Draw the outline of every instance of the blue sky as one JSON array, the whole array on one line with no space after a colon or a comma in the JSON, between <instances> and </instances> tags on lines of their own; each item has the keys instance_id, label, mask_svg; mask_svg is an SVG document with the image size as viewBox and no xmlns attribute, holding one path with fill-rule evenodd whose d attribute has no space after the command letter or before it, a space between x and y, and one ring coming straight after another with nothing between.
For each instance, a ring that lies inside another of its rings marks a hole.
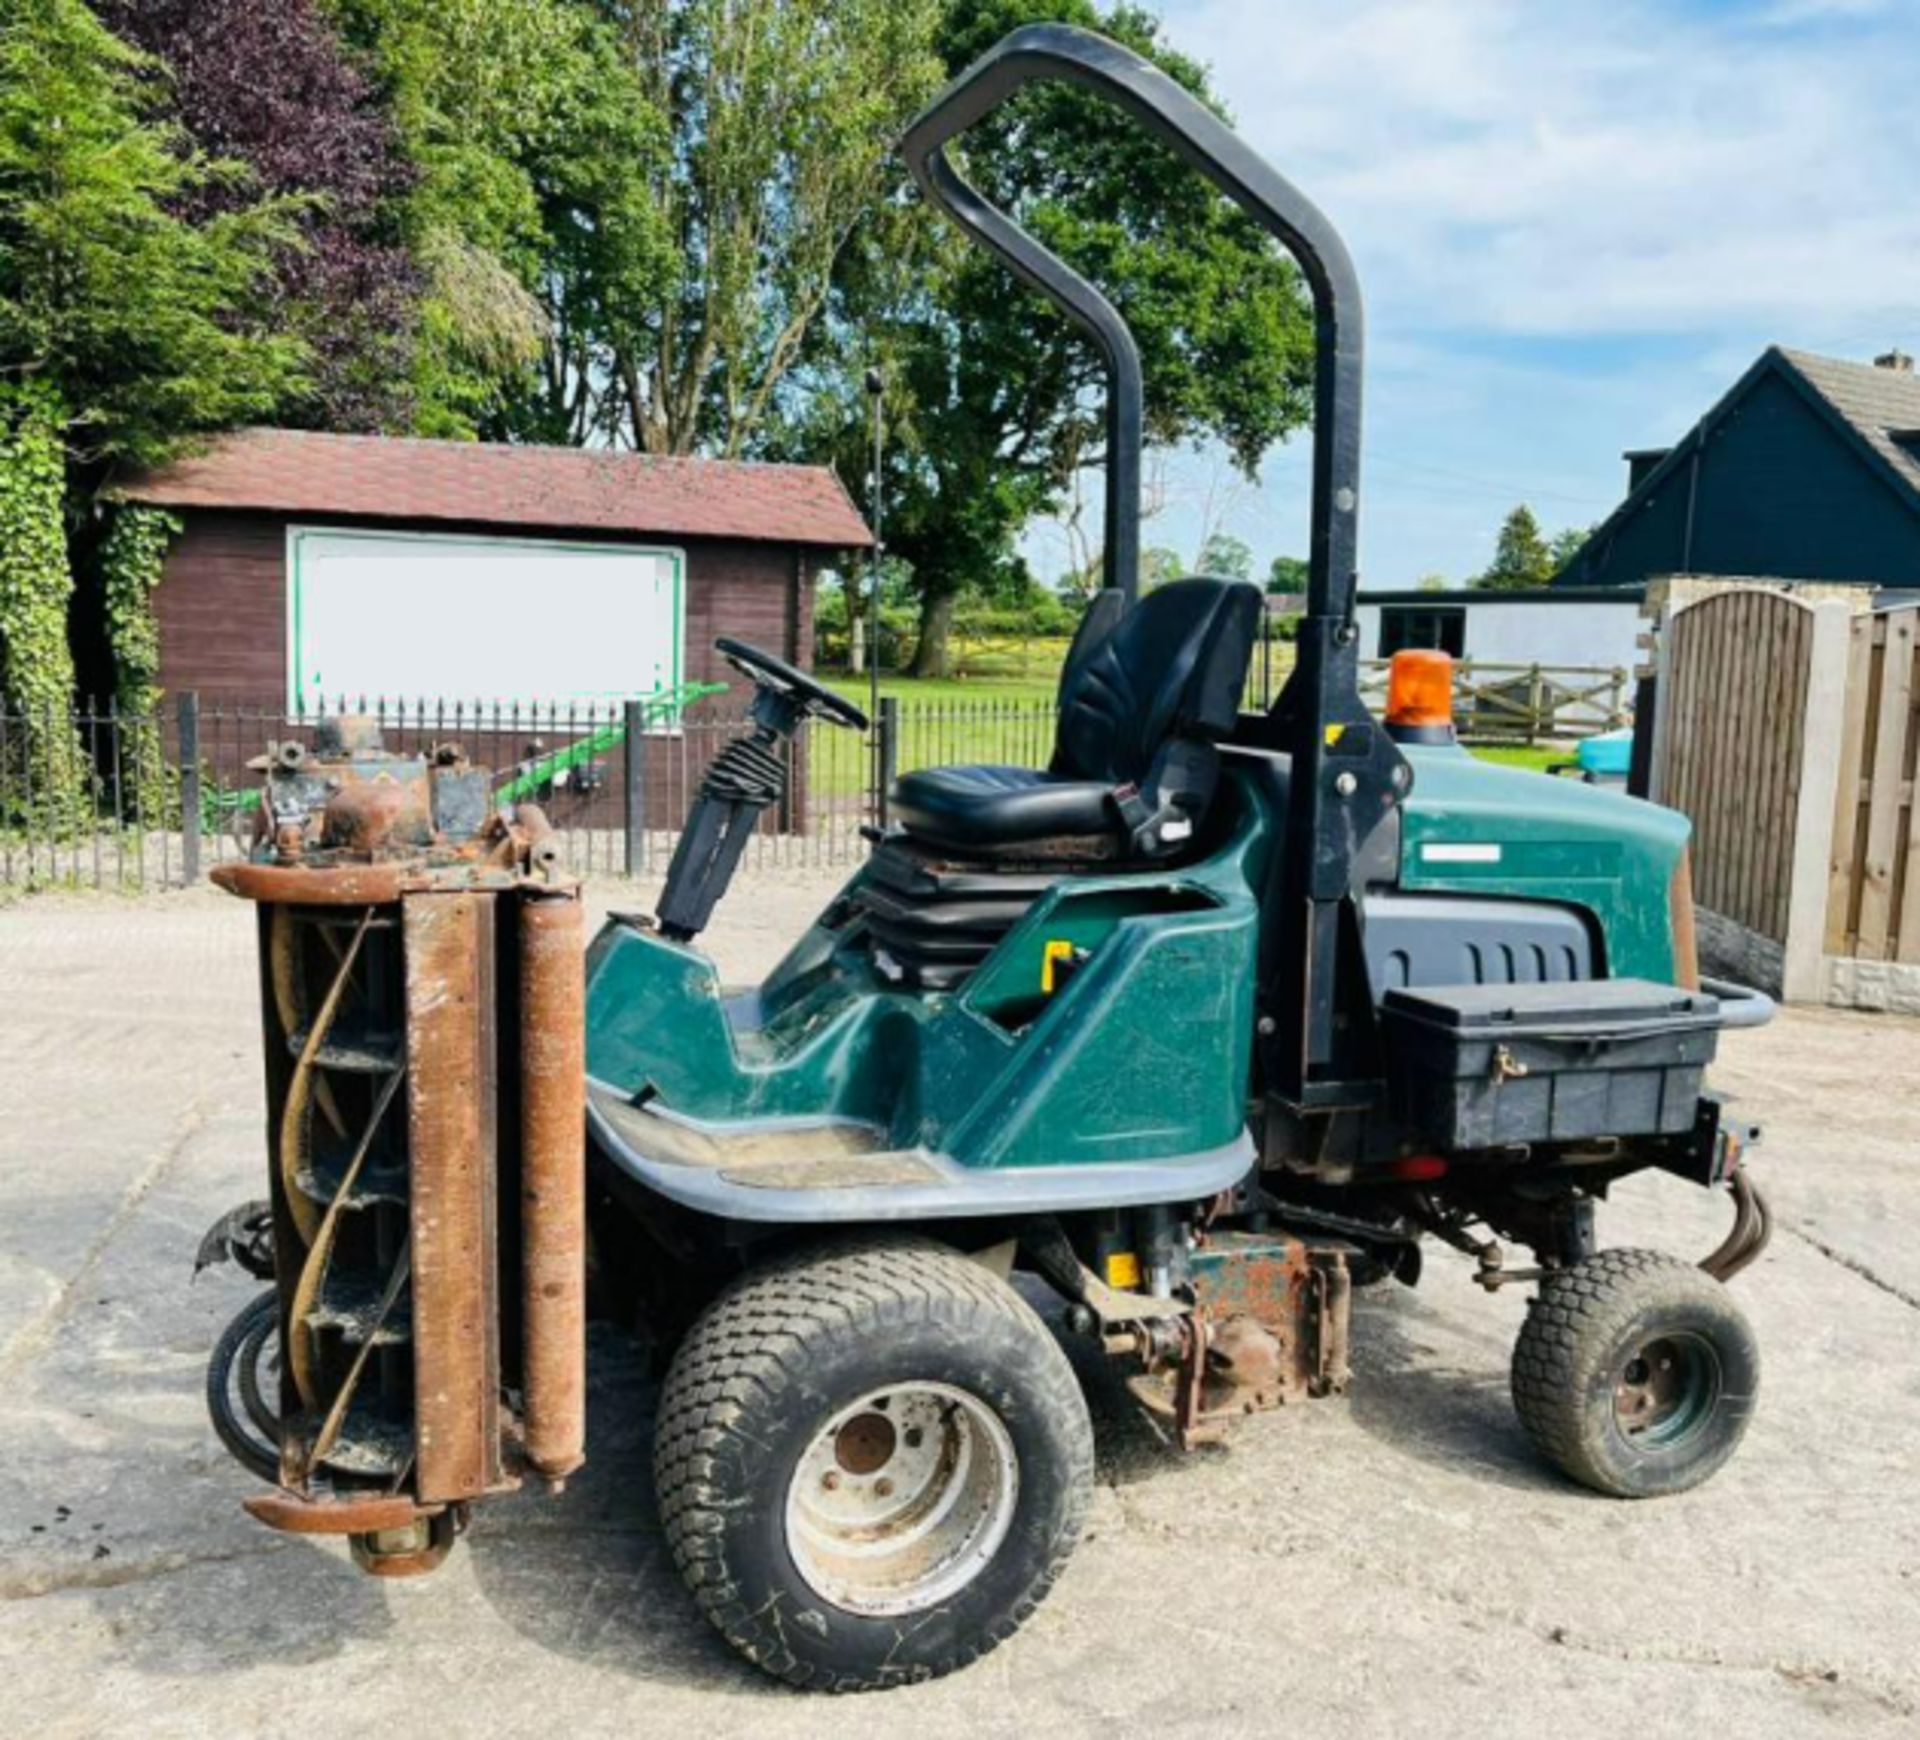
<instances>
[{"instance_id":1,"label":"blue sky","mask_svg":"<svg viewBox=\"0 0 1920 1740\"><path fill-rule=\"evenodd\" d=\"M1770 341L1864 359L1893 344L1920 352L1920 0L1163 0L1167 38L1208 63L1240 130L1321 205L1348 238L1366 291L1369 333L1362 547L1363 585L1407 585L1433 571L1457 581L1483 567L1506 509L1527 499L1549 529L1600 519L1623 494L1622 449L1672 442ZM1257 488L1240 485L1215 455L1182 453L1164 461L1145 539L1192 555L1211 526L1245 538L1262 566L1277 552L1304 553L1305 437L1272 455ZM1044 525L1029 532L1027 553L1048 577L1066 565L1066 538Z\"/></svg>"}]
</instances>

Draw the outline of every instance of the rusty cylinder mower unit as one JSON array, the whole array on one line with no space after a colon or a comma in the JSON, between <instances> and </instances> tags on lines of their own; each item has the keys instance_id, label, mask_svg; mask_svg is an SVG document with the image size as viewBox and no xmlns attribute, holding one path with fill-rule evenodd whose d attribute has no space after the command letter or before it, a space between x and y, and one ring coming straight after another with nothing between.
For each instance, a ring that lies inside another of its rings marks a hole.
<instances>
[{"instance_id":1,"label":"rusty cylinder mower unit","mask_svg":"<svg viewBox=\"0 0 1920 1740\"><path fill-rule=\"evenodd\" d=\"M496 811L489 775L448 744L423 755L387 752L365 721L326 722L310 754L299 742L276 745L260 763L266 782L250 856L213 872L216 883L259 907L274 1279L281 1393L264 1407L278 1441L278 1491L249 1501L250 1512L277 1529L349 1535L362 1567L389 1576L430 1569L443 1558L471 1501L515 1486L526 1472L557 1488L583 1460L585 1399L584 932L580 887L560 873L545 816L530 806Z\"/></svg>"}]
</instances>

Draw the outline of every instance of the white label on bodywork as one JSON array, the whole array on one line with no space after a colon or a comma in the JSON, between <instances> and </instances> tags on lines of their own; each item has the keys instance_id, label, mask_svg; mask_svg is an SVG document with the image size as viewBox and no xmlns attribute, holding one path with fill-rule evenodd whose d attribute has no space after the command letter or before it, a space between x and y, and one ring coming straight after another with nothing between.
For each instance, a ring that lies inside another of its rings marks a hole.
<instances>
[{"instance_id":1,"label":"white label on bodywork","mask_svg":"<svg viewBox=\"0 0 1920 1740\"><path fill-rule=\"evenodd\" d=\"M1420 853L1422 861L1428 863L1474 864L1499 863L1502 857L1502 847L1496 843L1430 843L1421 845Z\"/></svg>"}]
</instances>

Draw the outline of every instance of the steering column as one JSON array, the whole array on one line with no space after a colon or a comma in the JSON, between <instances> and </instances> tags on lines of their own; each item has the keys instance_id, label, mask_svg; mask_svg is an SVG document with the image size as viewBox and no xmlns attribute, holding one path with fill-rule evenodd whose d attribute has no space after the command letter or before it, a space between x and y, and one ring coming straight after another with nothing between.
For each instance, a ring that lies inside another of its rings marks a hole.
<instances>
[{"instance_id":1,"label":"steering column","mask_svg":"<svg viewBox=\"0 0 1920 1740\"><path fill-rule=\"evenodd\" d=\"M852 729L865 730L869 721L862 710L796 667L744 642L722 636L715 648L755 685L750 734L729 743L717 755L704 776L672 860L656 913L661 934L672 940L687 942L706 928L716 904L729 885L760 813L779 797L787 771L783 747L810 716Z\"/></svg>"}]
</instances>

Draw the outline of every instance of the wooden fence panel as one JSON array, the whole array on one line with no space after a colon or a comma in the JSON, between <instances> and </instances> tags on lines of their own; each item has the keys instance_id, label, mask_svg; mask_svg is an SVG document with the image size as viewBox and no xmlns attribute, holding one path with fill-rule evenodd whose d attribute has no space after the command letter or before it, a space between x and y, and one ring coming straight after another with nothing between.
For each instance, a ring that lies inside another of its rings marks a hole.
<instances>
[{"instance_id":1,"label":"wooden fence panel","mask_svg":"<svg viewBox=\"0 0 1920 1740\"><path fill-rule=\"evenodd\" d=\"M1813 620L1811 608L1778 591L1717 593L1674 613L1662 706L1672 709L1663 747L1662 801L1686 813L1694 823L1693 878L1699 904L1775 941L1786 941L1795 817L1798 811Z\"/></svg>"},{"instance_id":2,"label":"wooden fence panel","mask_svg":"<svg viewBox=\"0 0 1920 1740\"><path fill-rule=\"evenodd\" d=\"M1895 893L1895 960L1920 964L1920 608L1890 613L1888 647L1892 657L1897 628L1904 632L1900 635L1906 678L1907 715L1902 747L1899 784L1906 804L1905 826L1899 830L1899 863Z\"/></svg>"},{"instance_id":3,"label":"wooden fence panel","mask_svg":"<svg viewBox=\"0 0 1920 1740\"><path fill-rule=\"evenodd\" d=\"M1861 776L1865 760L1869 694L1873 678L1876 636L1885 619L1862 615L1852 619L1843 697L1814 696L1814 705L1839 705L1844 708L1840 765L1836 787L1828 885L1828 900L1823 946L1827 956L1852 956L1858 929L1858 891L1861 863L1865 855L1864 815L1860 801Z\"/></svg>"},{"instance_id":4,"label":"wooden fence panel","mask_svg":"<svg viewBox=\"0 0 1920 1740\"><path fill-rule=\"evenodd\" d=\"M1851 631L1844 696L1816 696L1813 704L1843 708L1843 737L1835 796L1823 947L1830 956L1920 964L1920 805L1915 802L1916 757L1920 752L1920 610L1912 607L1855 618Z\"/></svg>"}]
</instances>

